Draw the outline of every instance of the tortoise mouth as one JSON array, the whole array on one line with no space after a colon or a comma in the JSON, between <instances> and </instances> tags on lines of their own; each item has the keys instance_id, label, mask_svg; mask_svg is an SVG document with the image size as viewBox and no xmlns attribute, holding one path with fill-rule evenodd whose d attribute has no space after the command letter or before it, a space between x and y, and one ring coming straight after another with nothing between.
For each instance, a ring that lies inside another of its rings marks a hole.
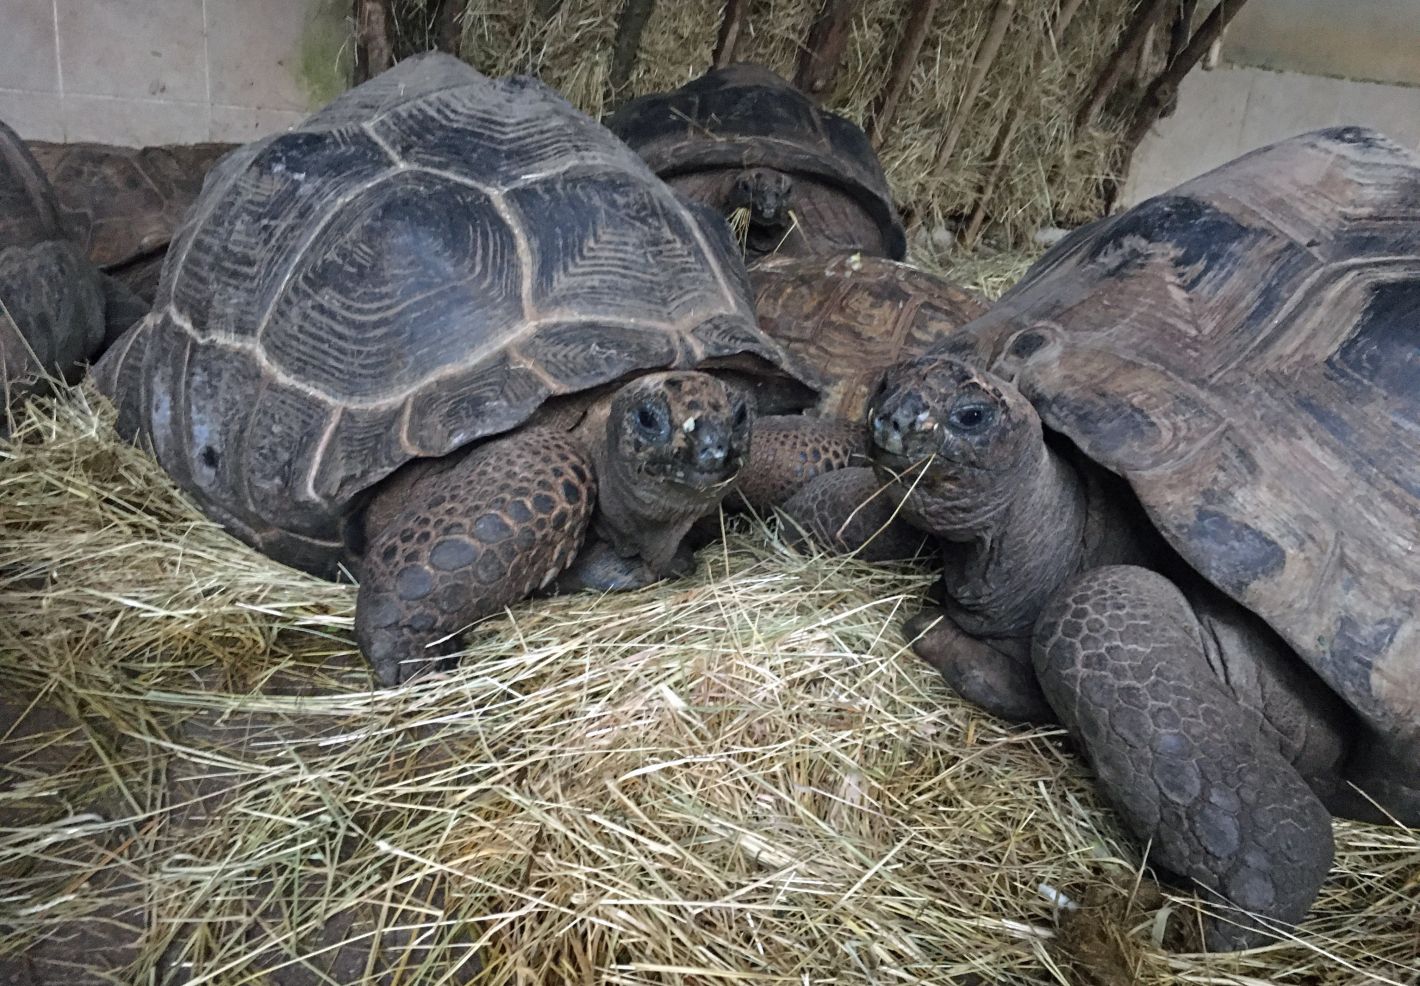
<instances>
[{"instance_id":1,"label":"tortoise mouth","mask_svg":"<svg viewBox=\"0 0 1420 986\"><path fill-rule=\"evenodd\" d=\"M725 460L723 465L711 468L704 468L696 466L678 466L662 475L662 479L669 484L687 489L697 493L709 493L721 488L727 489L738 477L741 467L741 460L737 455Z\"/></svg>"}]
</instances>

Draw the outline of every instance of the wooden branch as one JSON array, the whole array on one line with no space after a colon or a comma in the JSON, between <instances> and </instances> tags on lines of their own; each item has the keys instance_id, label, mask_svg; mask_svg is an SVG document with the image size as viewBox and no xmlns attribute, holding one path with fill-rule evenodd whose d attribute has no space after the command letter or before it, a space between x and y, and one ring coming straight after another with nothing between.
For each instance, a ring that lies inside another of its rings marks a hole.
<instances>
[{"instance_id":1,"label":"wooden branch","mask_svg":"<svg viewBox=\"0 0 1420 986\"><path fill-rule=\"evenodd\" d=\"M356 43L354 73L354 83L359 84L388 69L393 61L392 48L388 31L389 26L386 0L355 0Z\"/></svg>"},{"instance_id":2,"label":"wooden branch","mask_svg":"<svg viewBox=\"0 0 1420 986\"><path fill-rule=\"evenodd\" d=\"M1179 10L1171 28L1170 44L1165 63L1165 67L1173 64L1185 48L1191 31L1197 5L1197 0L1180 0Z\"/></svg>"},{"instance_id":3,"label":"wooden branch","mask_svg":"<svg viewBox=\"0 0 1420 986\"><path fill-rule=\"evenodd\" d=\"M1064 37L1075 15L1083 4L1084 0L1066 0L1060 7L1051 30L1052 39L1057 48L1063 44Z\"/></svg>"},{"instance_id":4,"label":"wooden branch","mask_svg":"<svg viewBox=\"0 0 1420 986\"><path fill-rule=\"evenodd\" d=\"M1028 93L1023 93L1013 104L995 140L991 153L991 168L981 186L967 224L960 236L961 243L968 248L974 245L986 221L990 200L1006 168L1010 148L1019 130L1023 112L1029 101L1025 98ZM1051 45L1058 47L1081 4L1079 0L1062 5L1050 29L1050 35L1042 46ZM1028 87L1032 84L1028 81L1024 84Z\"/></svg>"},{"instance_id":5,"label":"wooden branch","mask_svg":"<svg viewBox=\"0 0 1420 986\"><path fill-rule=\"evenodd\" d=\"M618 21L609 70L607 101L614 104L627 85L638 58L641 40L646 26L654 10L655 0L625 0Z\"/></svg>"},{"instance_id":6,"label":"wooden branch","mask_svg":"<svg viewBox=\"0 0 1420 986\"><path fill-rule=\"evenodd\" d=\"M1013 105L991 151L992 166L979 191L976 204L961 238L963 245L969 248L974 244L984 224L988 209L988 203L1006 167L1010 146L1018 132L1025 100L1017 100Z\"/></svg>"},{"instance_id":7,"label":"wooden branch","mask_svg":"<svg viewBox=\"0 0 1420 986\"><path fill-rule=\"evenodd\" d=\"M973 64L973 71L963 92L958 108L938 149L936 157L937 170L944 169L955 149L972 107L1004 38L1015 8L1015 0L998 0L988 32L978 48Z\"/></svg>"},{"instance_id":8,"label":"wooden branch","mask_svg":"<svg viewBox=\"0 0 1420 986\"><path fill-rule=\"evenodd\" d=\"M881 148L885 131L890 125L909 83L933 19L938 0L915 0L911 5L905 26L894 53L888 82L872 107L865 130L875 148ZM1073 0L1078 4L1082 0Z\"/></svg>"},{"instance_id":9,"label":"wooden branch","mask_svg":"<svg viewBox=\"0 0 1420 986\"><path fill-rule=\"evenodd\" d=\"M1074 125L1077 132L1086 128L1093 120L1097 112L1116 87L1130 59L1136 55L1152 29L1178 0L1142 0L1119 42L1097 79L1089 95L1077 113Z\"/></svg>"},{"instance_id":10,"label":"wooden branch","mask_svg":"<svg viewBox=\"0 0 1420 986\"><path fill-rule=\"evenodd\" d=\"M726 0L724 11L712 59L712 68L722 68L734 62L737 45L740 39L748 4L747 0Z\"/></svg>"},{"instance_id":11,"label":"wooden branch","mask_svg":"<svg viewBox=\"0 0 1420 986\"><path fill-rule=\"evenodd\" d=\"M820 95L828 89L837 71L845 48L850 36L853 16L858 5L858 0L826 0L808 35L794 79L795 86L804 92L813 95Z\"/></svg>"},{"instance_id":12,"label":"wooden branch","mask_svg":"<svg viewBox=\"0 0 1420 986\"><path fill-rule=\"evenodd\" d=\"M1132 148L1141 141L1157 118L1158 111L1170 102L1183 78L1202 59L1214 42L1220 38L1225 27L1245 5L1246 0L1220 0L1176 59L1152 83L1137 107L1133 122L1125 135L1126 145Z\"/></svg>"},{"instance_id":13,"label":"wooden branch","mask_svg":"<svg viewBox=\"0 0 1420 986\"><path fill-rule=\"evenodd\" d=\"M463 27L461 19L465 9L465 0L439 0L435 15L435 45L438 50L457 56L461 53Z\"/></svg>"},{"instance_id":14,"label":"wooden branch","mask_svg":"<svg viewBox=\"0 0 1420 986\"><path fill-rule=\"evenodd\" d=\"M1115 176L1103 182L1103 195L1107 209L1111 207L1132 163L1134 153L1162 112L1176 97L1178 86L1187 74L1219 39L1227 25L1245 5L1246 0L1220 0L1176 59L1158 75L1139 102L1132 119L1122 138L1122 154Z\"/></svg>"}]
</instances>

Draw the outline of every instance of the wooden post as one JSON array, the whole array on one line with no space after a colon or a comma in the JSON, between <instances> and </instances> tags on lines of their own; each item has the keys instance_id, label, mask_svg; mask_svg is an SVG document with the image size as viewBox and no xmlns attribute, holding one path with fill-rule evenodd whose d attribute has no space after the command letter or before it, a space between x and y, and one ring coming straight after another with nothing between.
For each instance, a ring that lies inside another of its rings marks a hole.
<instances>
[{"instance_id":1,"label":"wooden post","mask_svg":"<svg viewBox=\"0 0 1420 986\"><path fill-rule=\"evenodd\" d=\"M937 7L937 0L915 0L910 5L907 21L894 53L888 82L871 109L865 130L875 148L882 147L884 135L892 120L909 83Z\"/></svg>"},{"instance_id":2,"label":"wooden post","mask_svg":"<svg viewBox=\"0 0 1420 986\"><path fill-rule=\"evenodd\" d=\"M747 0L726 0L723 16L712 59L712 68L722 68L734 62L737 45L739 41L748 4Z\"/></svg>"},{"instance_id":3,"label":"wooden post","mask_svg":"<svg viewBox=\"0 0 1420 986\"><path fill-rule=\"evenodd\" d=\"M973 246L984 224L988 210L988 203L1005 169L1011 144L1015 137L1019 127L1024 100L1017 100L1011 108L991 152L991 167L979 191L977 200L961 238L963 245L969 248Z\"/></svg>"},{"instance_id":4,"label":"wooden post","mask_svg":"<svg viewBox=\"0 0 1420 986\"><path fill-rule=\"evenodd\" d=\"M644 30L654 10L655 0L625 0L620 14L612 52L608 83L607 102L615 105L629 81L637 59Z\"/></svg>"},{"instance_id":5,"label":"wooden post","mask_svg":"<svg viewBox=\"0 0 1420 986\"><path fill-rule=\"evenodd\" d=\"M991 154L991 167L978 192L977 199L965 227L960 236L960 241L968 248L973 246L985 223L988 214L990 199L1005 169L1010 149L1018 131L1024 109L1029 104L1023 93L1013 104L994 142ZM1051 27L1046 44L1059 46L1072 20L1079 8L1081 2L1067 2L1061 6Z\"/></svg>"},{"instance_id":6,"label":"wooden post","mask_svg":"<svg viewBox=\"0 0 1420 986\"><path fill-rule=\"evenodd\" d=\"M1066 0L1060 7L1057 17L1052 27L1052 41L1057 47L1063 43L1064 36L1075 15L1083 4L1083 0Z\"/></svg>"},{"instance_id":7,"label":"wooden post","mask_svg":"<svg viewBox=\"0 0 1420 986\"><path fill-rule=\"evenodd\" d=\"M1137 55L1153 28L1178 0L1142 0L1133 19L1127 27L1117 46L1098 77L1089 95L1077 113L1074 125L1077 132L1082 130L1091 123L1099 109L1114 90L1130 59Z\"/></svg>"},{"instance_id":8,"label":"wooden post","mask_svg":"<svg viewBox=\"0 0 1420 986\"><path fill-rule=\"evenodd\" d=\"M1165 63L1165 67L1172 64L1179 57L1186 46L1192 27L1192 22L1196 12L1197 0L1180 0L1178 13L1171 28L1170 43Z\"/></svg>"},{"instance_id":9,"label":"wooden post","mask_svg":"<svg viewBox=\"0 0 1420 986\"><path fill-rule=\"evenodd\" d=\"M937 170L944 170L964 129L971 108L982 86L1004 38L1015 8L1015 0L998 0L988 32L978 48L973 64L973 70L964 89L958 108L938 149L936 157Z\"/></svg>"},{"instance_id":10,"label":"wooden post","mask_svg":"<svg viewBox=\"0 0 1420 986\"><path fill-rule=\"evenodd\" d=\"M795 86L806 93L817 96L822 94L830 87L850 35L853 15L858 5L857 0L825 0L822 10L812 26L802 52L794 81Z\"/></svg>"},{"instance_id":11,"label":"wooden post","mask_svg":"<svg viewBox=\"0 0 1420 986\"><path fill-rule=\"evenodd\" d=\"M462 22L461 17L465 9L464 0L440 0L435 13L435 45L438 50L457 56L461 55L462 33Z\"/></svg>"},{"instance_id":12,"label":"wooden post","mask_svg":"<svg viewBox=\"0 0 1420 986\"><path fill-rule=\"evenodd\" d=\"M389 27L386 0L355 0L356 43L354 71L354 84L359 84L388 69L393 62L392 49L388 32Z\"/></svg>"},{"instance_id":13,"label":"wooden post","mask_svg":"<svg viewBox=\"0 0 1420 986\"><path fill-rule=\"evenodd\" d=\"M1122 153L1116 176L1103 182L1103 196L1107 209L1113 206L1121 184L1121 178L1127 175L1134 153L1160 114L1176 97L1178 86L1187 74L1220 38L1226 26L1245 4L1247 0L1220 0L1175 60L1156 77L1137 105L1132 119L1122 138Z\"/></svg>"}]
</instances>

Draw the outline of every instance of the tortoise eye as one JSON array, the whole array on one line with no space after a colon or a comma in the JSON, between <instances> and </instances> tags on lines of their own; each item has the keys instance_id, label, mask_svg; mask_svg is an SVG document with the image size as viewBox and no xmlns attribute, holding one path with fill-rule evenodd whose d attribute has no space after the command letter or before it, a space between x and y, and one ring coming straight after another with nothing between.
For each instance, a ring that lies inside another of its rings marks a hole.
<instances>
[{"instance_id":1,"label":"tortoise eye","mask_svg":"<svg viewBox=\"0 0 1420 986\"><path fill-rule=\"evenodd\" d=\"M638 405L633 415L636 428L645 438L659 442L666 442L670 437L670 424L669 415L665 408L657 403L647 401Z\"/></svg>"},{"instance_id":2,"label":"tortoise eye","mask_svg":"<svg viewBox=\"0 0 1420 986\"><path fill-rule=\"evenodd\" d=\"M979 432L988 426L995 418L995 410L988 405L973 403L959 406L953 409L949 416L949 422L954 429L961 432L970 433Z\"/></svg>"}]
</instances>

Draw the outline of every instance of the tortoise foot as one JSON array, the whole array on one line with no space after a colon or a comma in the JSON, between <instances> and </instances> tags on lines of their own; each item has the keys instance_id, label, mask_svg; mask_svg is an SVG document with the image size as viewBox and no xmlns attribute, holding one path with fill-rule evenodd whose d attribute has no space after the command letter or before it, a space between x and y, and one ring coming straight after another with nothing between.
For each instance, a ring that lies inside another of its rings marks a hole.
<instances>
[{"instance_id":1,"label":"tortoise foot","mask_svg":"<svg viewBox=\"0 0 1420 986\"><path fill-rule=\"evenodd\" d=\"M369 509L371 517L391 518L369 536L355 618L357 640L381 685L395 685L416 676L457 649L457 632L544 587L571 563L582 544L597 496L591 460L563 433L549 429L530 429L482 446L447 467L420 471L414 481L389 483Z\"/></svg>"},{"instance_id":2,"label":"tortoise foot","mask_svg":"<svg viewBox=\"0 0 1420 986\"><path fill-rule=\"evenodd\" d=\"M916 654L937 670L960 697L1009 722L1048 724L1056 721L1031 668L1026 648L1013 641L988 642L974 638L962 631L944 611L928 608L909 619L904 626L904 633Z\"/></svg>"}]
</instances>

